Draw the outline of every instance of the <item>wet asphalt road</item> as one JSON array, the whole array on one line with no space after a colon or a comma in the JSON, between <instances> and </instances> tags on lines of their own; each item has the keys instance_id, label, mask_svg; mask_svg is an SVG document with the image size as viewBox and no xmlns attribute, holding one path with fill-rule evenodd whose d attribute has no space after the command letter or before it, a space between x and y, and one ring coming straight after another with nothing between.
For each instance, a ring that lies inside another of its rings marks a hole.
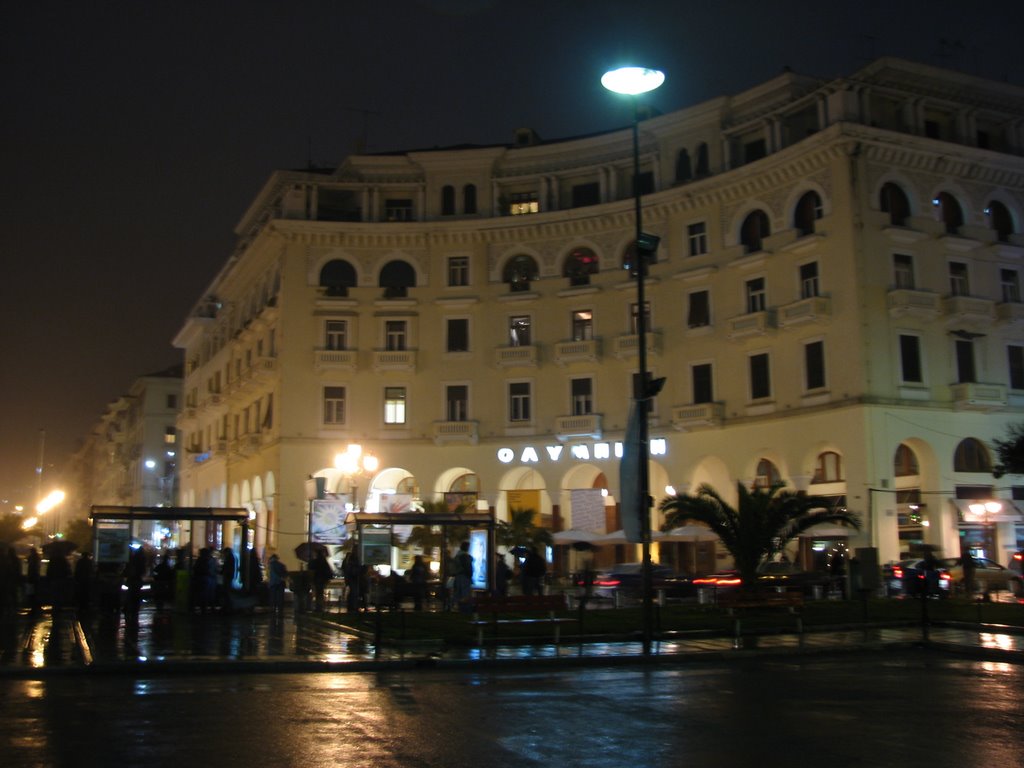
<instances>
[{"instance_id":1,"label":"wet asphalt road","mask_svg":"<svg viewBox=\"0 0 1024 768\"><path fill-rule=\"evenodd\" d=\"M755 659L665 667L421 670L372 673L159 676L148 678L114 675L57 676L42 680L0 680L0 765L11 768L26 766L372 766L376 768L458 767L729 766L925 767L1018 766L1024 753L1024 666L958 659L925 650L850 654L829 658Z\"/></svg>"}]
</instances>

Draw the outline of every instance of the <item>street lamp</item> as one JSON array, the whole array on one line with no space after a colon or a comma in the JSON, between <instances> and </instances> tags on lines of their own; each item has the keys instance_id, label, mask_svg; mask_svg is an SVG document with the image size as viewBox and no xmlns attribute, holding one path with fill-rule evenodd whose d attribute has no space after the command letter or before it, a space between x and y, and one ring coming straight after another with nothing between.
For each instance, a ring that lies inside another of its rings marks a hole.
<instances>
[{"instance_id":1,"label":"street lamp","mask_svg":"<svg viewBox=\"0 0 1024 768\"><path fill-rule=\"evenodd\" d=\"M642 225L639 144L639 95L656 89L665 81L665 75L661 71L642 67L628 66L608 71L601 78L602 85L610 91L631 97L633 102L633 186L635 209L635 236L633 253L628 266L636 277L637 289L637 313L636 330L638 350L638 373L633 389L630 437L636 437L636 477L623 482L623 502L625 517L637 516L639 520L639 539L642 546L643 649L645 657L650 654L653 634L653 611L649 474L648 405L665 381L650 382L647 366L645 288L648 258L656 252L659 238L643 234ZM623 527L628 531L631 526L624 518ZM629 475L627 462L622 475ZM635 493L634 499L626 498Z\"/></svg>"},{"instance_id":2,"label":"street lamp","mask_svg":"<svg viewBox=\"0 0 1024 768\"><path fill-rule=\"evenodd\" d=\"M375 473L379 466L379 459L372 453L363 451L362 446L357 444L349 444L346 448L345 452L336 454L334 458L334 466L353 483L350 487L353 507L357 507L355 478L361 475Z\"/></svg>"}]
</instances>

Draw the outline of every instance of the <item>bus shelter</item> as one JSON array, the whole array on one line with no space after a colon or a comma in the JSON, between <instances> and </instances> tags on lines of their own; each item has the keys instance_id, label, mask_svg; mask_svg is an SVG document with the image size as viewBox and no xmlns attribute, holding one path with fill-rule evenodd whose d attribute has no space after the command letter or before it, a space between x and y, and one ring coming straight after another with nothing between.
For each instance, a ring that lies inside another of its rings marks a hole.
<instances>
[{"instance_id":1,"label":"bus shelter","mask_svg":"<svg viewBox=\"0 0 1024 768\"><path fill-rule=\"evenodd\" d=\"M98 569L105 565L123 564L128 561L131 540L135 538L137 525L144 522L210 522L219 523L230 522L238 524L241 530L241 545L239 549L239 574L244 588L248 587L249 559L252 555L249 549L249 512L246 508L232 507L159 507L137 506L93 505L90 509L89 519L93 527L93 556ZM190 530L190 549L192 543Z\"/></svg>"},{"instance_id":2,"label":"bus shelter","mask_svg":"<svg viewBox=\"0 0 1024 768\"><path fill-rule=\"evenodd\" d=\"M423 526L441 529L441 543L440 578L443 585L449 577L450 547L460 545L462 540L468 540L474 564L472 582L473 589L487 590L494 582L494 573L496 545L495 536L495 517L493 511L465 513L451 512L432 513L424 512L388 513L350 512L344 521L349 534L354 536L361 563L365 565L390 565L392 547L397 546L395 529ZM453 529L469 528L468 536L454 536Z\"/></svg>"}]
</instances>

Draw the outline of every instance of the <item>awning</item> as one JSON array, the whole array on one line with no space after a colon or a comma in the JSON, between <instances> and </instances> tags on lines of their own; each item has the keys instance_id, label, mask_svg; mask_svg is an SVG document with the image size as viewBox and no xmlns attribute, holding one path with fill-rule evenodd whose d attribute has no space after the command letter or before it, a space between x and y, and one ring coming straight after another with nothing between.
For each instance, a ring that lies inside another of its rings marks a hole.
<instances>
[{"instance_id":1,"label":"awning","mask_svg":"<svg viewBox=\"0 0 1024 768\"><path fill-rule=\"evenodd\" d=\"M1019 507L1012 501L1005 499L949 499L959 513L961 522L966 523L981 524L1005 522L1021 522L1024 518ZM972 505L984 505L990 502L999 503L999 511L989 511L978 513L971 510Z\"/></svg>"}]
</instances>

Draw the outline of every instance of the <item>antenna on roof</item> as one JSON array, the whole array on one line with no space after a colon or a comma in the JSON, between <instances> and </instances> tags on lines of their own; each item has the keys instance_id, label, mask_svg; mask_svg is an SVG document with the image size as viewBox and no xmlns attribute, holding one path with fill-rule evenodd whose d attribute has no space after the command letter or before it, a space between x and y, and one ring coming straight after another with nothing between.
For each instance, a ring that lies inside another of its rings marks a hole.
<instances>
[{"instance_id":1,"label":"antenna on roof","mask_svg":"<svg viewBox=\"0 0 1024 768\"><path fill-rule=\"evenodd\" d=\"M356 143L355 148L356 154L361 154L365 152L368 144L368 115L380 116L379 112L357 107L348 107L342 106L341 109L350 112L356 112L362 114L362 124L360 136Z\"/></svg>"}]
</instances>

